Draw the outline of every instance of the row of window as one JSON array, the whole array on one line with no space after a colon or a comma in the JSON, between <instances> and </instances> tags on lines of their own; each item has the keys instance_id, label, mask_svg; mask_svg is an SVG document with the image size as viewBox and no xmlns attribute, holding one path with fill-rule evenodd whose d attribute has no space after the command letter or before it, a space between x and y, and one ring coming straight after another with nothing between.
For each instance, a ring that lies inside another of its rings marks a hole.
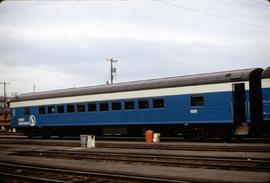
<instances>
[{"instance_id":1,"label":"row of window","mask_svg":"<svg viewBox=\"0 0 270 183\"><path fill-rule=\"evenodd\" d=\"M67 104L66 107L66 111L67 113L80 112L86 112L87 109L89 112L93 112L97 111L97 105L99 105L99 110L102 111L109 111L109 104L108 100L103 102L91 102L87 104L82 103L78 104ZM59 113L65 113L65 105L60 105L54 106L56 105L52 105L50 106L39 106L38 110L39 114L46 114L46 109L47 107L47 112L48 114ZM200 96L192 96L191 99L191 106L204 106L204 97ZM153 99L152 100L153 104L152 108L164 108L164 99L162 98L155 98ZM147 109L150 107L149 104L149 100L147 99L139 99L138 102L138 109ZM135 101L133 100L127 100L125 101L124 102L124 106L123 106L125 110L131 110L135 109ZM114 111L122 110L122 108L121 101L112 101L111 104L111 109ZM24 108L24 112L25 116L30 114L30 110L29 106ZM75 105L77 106L77 110L75 112Z\"/></svg>"},{"instance_id":2,"label":"row of window","mask_svg":"<svg viewBox=\"0 0 270 183\"><path fill-rule=\"evenodd\" d=\"M76 112L86 112L87 109L89 112L93 112L97 111L97 105L99 105L99 110L102 111L109 111L109 104L108 100L103 102L98 102L100 103L93 102L86 104L80 103L82 104L68 104L66 106L66 111L67 113L71 113L75 112L75 105L77 106L77 108ZM46 114L46 109L47 107L47 112L48 114L57 113L65 113L65 105L60 105L54 106L56 105L52 105L50 106L39 106L38 110L39 114ZM149 100L147 99L139 99L138 102L138 109L148 109L149 107ZM153 99L153 108L163 108L164 106L164 100L163 98L159 98L157 99ZM126 100L128 101L124 101L124 106L123 106L125 110L131 110L135 109L135 104L134 100ZM121 101L112 101L111 104L111 108L113 111L122 110L122 108ZM30 110L29 106L24 108L24 112L25 116L30 114Z\"/></svg>"}]
</instances>

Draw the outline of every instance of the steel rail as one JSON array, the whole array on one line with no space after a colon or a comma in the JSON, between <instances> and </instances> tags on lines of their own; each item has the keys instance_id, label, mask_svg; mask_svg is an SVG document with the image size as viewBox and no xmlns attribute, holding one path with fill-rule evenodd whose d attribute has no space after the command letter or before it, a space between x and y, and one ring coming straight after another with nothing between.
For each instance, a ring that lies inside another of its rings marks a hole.
<instances>
[{"instance_id":1,"label":"steel rail","mask_svg":"<svg viewBox=\"0 0 270 183\"><path fill-rule=\"evenodd\" d=\"M48 175L51 173L55 174L59 174L68 175L72 177L74 174L74 177L78 176L81 177L88 178L88 179L77 181L78 182L91 182L91 178L96 178L102 180L109 180L113 183L114 182L120 183L133 182L138 182L153 183L151 182L160 183L191 183L188 181L174 180L170 179L150 177L146 177L133 175L129 175L110 173L93 172L83 171L72 170L53 168L36 166L7 163L0 162L0 170L2 171L0 174L1 175L5 176L7 178L20 178L37 181L42 182L60 183L67 182L72 182L72 180L70 181L66 180L65 176L65 180L62 180L46 178L30 176L21 175L17 175L17 171L16 174L3 172L3 167L7 168L5 167L16 169L24 169L32 171L40 171L48 173Z\"/></svg>"},{"instance_id":2,"label":"steel rail","mask_svg":"<svg viewBox=\"0 0 270 183\"><path fill-rule=\"evenodd\" d=\"M217 145L213 144L213 145L209 144L205 145L205 144L200 145L188 144L168 144L164 143L156 144L147 144L143 143L139 144L129 143L131 144L125 143L117 143L113 144L109 142L96 142L96 147L103 148L113 148L136 149L149 149L172 150L180 150L203 151L212 151L241 152L270 152L270 145L266 145L262 147L258 146L228 146L230 145L225 146ZM12 144L29 145L52 146L78 147L80 146L80 145L79 141L59 140L42 140L38 139L34 140L18 139L0 139L0 144Z\"/></svg>"},{"instance_id":3,"label":"steel rail","mask_svg":"<svg viewBox=\"0 0 270 183\"><path fill-rule=\"evenodd\" d=\"M89 160L103 160L117 162L122 162L146 164L164 166L189 167L199 167L219 169L234 170L248 171L252 170L264 172L270 172L270 160L255 159L231 158L225 157L225 158L194 156L165 155L156 155L128 153L118 153L96 152L80 152L52 151L35 151L37 152L29 151L24 151L22 152L13 153L13 155L27 156L34 157L56 158L61 159Z\"/></svg>"},{"instance_id":4,"label":"steel rail","mask_svg":"<svg viewBox=\"0 0 270 183\"><path fill-rule=\"evenodd\" d=\"M19 182L31 181L35 182L50 183L66 183L66 181L57 180L44 178L30 176L20 175L10 173L6 173L0 172L0 181L4 178L9 179L13 179L13 180L15 179L21 181Z\"/></svg>"}]
</instances>

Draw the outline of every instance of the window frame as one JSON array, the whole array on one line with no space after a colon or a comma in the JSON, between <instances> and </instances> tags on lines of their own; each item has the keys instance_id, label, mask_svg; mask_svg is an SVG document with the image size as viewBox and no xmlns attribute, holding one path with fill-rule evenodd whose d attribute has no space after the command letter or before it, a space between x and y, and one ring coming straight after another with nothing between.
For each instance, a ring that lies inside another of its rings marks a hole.
<instances>
[{"instance_id":1,"label":"window frame","mask_svg":"<svg viewBox=\"0 0 270 183\"><path fill-rule=\"evenodd\" d=\"M56 107L53 105L49 105L51 106L47 106L47 113L50 114L55 114L56 112ZM52 109L53 109L53 110L52 111Z\"/></svg>"},{"instance_id":2,"label":"window frame","mask_svg":"<svg viewBox=\"0 0 270 183\"><path fill-rule=\"evenodd\" d=\"M97 103L96 102L89 102L89 103L87 103L88 110L87 110L88 112L97 112ZM94 107L95 110L92 110L93 108L92 108L93 106L96 106ZM91 106L92 106L92 107ZM91 110L90 109L91 109Z\"/></svg>"},{"instance_id":3,"label":"window frame","mask_svg":"<svg viewBox=\"0 0 270 183\"><path fill-rule=\"evenodd\" d=\"M99 102L99 110L100 112L104 112L109 111L109 102L107 101L102 101L104 102ZM104 107L105 105L106 107L104 109ZM104 106L103 106L103 105L104 105Z\"/></svg>"},{"instance_id":4,"label":"window frame","mask_svg":"<svg viewBox=\"0 0 270 183\"><path fill-rule=\"evenodd\" d=\"M205 97L202 95L193 95L191 96L190 97L190 107L204 107L205 105ZM196 100L201 99L202 99L202 105L200 100L199 102L197 101L193 101L194 99L198 99Z\"/></svg>"},{"instance_id":5,"label":"window frame","mask_svg":"<svg viewBox=\"0 0 270 183\"><path fill-rule=\"evenodd\" d=\"M146 110L150 108L150 104L149 99L138 99L138 109L141 110ZM144 106L146 105L142 105L142 102L147 102L147 107Z\"/></svg>"},{"instance_id":6,"label":"window frame","mask_svg":"<svg viewBox=\"0 0 270 183\"><path fill-rule=\"evenodd\" d=\"M60 114L65 113L65 106L63 105L57 105L56 108L57 111L55 112ZM59 108L62 108L63 106L63 111L59 111Z\"/></svg>"},{"instance_id":7,"label":"window frame","mask_svg":"<svg viewBox=\"0 0 270 183\"><path fill-rule=\"evenodd\" d=\"M75 106L77 107L77 112L86 112L86 105L83 103L79 103ZM82 109L84 110L80 110L79 111L80 107L84 107Z\"/></svg>"},{"instance_id":8,"label":"window frame","mask_svg":"<svg viewBox=\"0 0 270 183\"><path fill-rule=\"evenodd\" d=\"M39 115L43 115L46 114L46 106L39 106L38 109L38 113ZM41 109L42 109L42 110L41 111Z\"/></svg>"},{"instance_id":9,"label":"window frame","mask_svg":"<svg viewBox=\"0 0 270 183\"><path fill-rule=\"evenodd\" d=\"M23 109L24 115L30 115L31 112L30 107L26 106L28 107L24 107Z\"/></svg>"},{"instance_id":10,"label":"window frame","mask_svg":"<svg viewBox=\"0 0 270 183\"><path fill-rule=\"evenodd\" d=\"M165 108L165 102L164 98L152 98L152 105L153 109L161 109ZM162 103L161 107L160 104L157 104L158 100L159 101L162 101L161 105Z\"/></svg>"},{"instance_id":11,"label":"window frame","mask_svg":"<svg viewBox=\"0 0 270 183\"><path fill-rule=\"evenodd\" d=\"M133 100L125 100L124 105L125 108L123 109L128 110L134 110L135 108L135 101ZM128 104L127 106L128 103L132 103L132 108L128 108Z\"/></svg>"},{"instance_id":12,"label":"window frame","mask_svg":"<svg viewBox=\"0 0 270 183\"><path fill-rule=\"evenodd\" d=\"M122 110L122 104L120 100L115 100L117 101L112 101L111 103L112 107L112 111L118 111Z\"/></svg>"},{"instance_id":13,"label":"window frame","mask_svg":"<svg viewBox=\"0 0 270 183\"><path fill-rule=\"evenodd\" d=\"M67 113L74 113L75 112L75 108L74 104L67 104ZM73 108L70 108L71 107ZM70 110L71 109L73 110Z\"/></svg>"}]
</instances>

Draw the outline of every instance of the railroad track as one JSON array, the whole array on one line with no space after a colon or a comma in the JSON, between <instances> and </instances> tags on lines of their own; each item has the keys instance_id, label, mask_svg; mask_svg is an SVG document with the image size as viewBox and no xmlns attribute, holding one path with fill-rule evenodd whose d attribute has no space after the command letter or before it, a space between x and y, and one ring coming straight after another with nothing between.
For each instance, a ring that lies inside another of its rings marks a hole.
<instances>
[{"instance_id":1,"label":"railroad track","mask_svg":"<svg viewBox=\"0 0 270 183\"><path fill-rule=\"evenodd\" d=\"M145 177L125 175L120 175L104 173L79 171L67 170L53 168L24 165L5 163L0 163L0 182L6 183L19 182L34 183L38 182L47 183L94 183L104 183L102 182L111 183L137 183L141 182L150 183L189 183L186 181L172 180L162 179L150 177Z\"/></svg>"},{"instance_id":2,"label":"railroad track","mask_svg":"<svg viewBox=\"0 0 270 183\"><path fill-rule=\"evenodd\" d=\"M79 160L104 161L118 162L132 164L142 164L164 166L182 167L191 168L204 168L213 169L232 170L249 171L266 172L270 172L270 160L258 159L233 158L219 157L220 158L212 157L191 156L175 155L156 155L150 154L128 153L99 152L82 151L84 152L72 151L25 151L13 153L13 155L21 156L40 157L46 158L67 159Z\"/></svg>"},{"instance_id":3,"label":"railroad track","mask_svg":"<svg viewBox=\"0 0 270 183\"><path fill-rule=\"evenodd\" d=\"M264 146L256 146L256 144L251 145L244 145L238 146L235 144L230 145L228 144L221 144L217 145L209 143L194 144L192 143L164 143L148 144L140 142L133 143L125 142L118 142L114 143L103 141L104 142L96 141L96 147L101 148L111 148L134 149L149 149L170 150L174 150L197 151L210 151L233 152L270 152L270 145L265 144ZM55 146L76 147L80 147L79 140L52 140L45 140L35 139L31 140L21 139L0 139L0 144L11 144L28 145L51 146Z\"/></svg>"},{"instance_id":4,"label":"railroad track","mask_svg":"<svg viewBox=\"0 0 270 183\"><path fill-rule=\"evenodd\" d=\"M242 146L218 145L210 144L206 145L204 144L196 145L191 143L189 144L180 144L182 143L176 144L168 144L164 143L150 144L129 144L131 145L124 144L120 144L114 143L114 144L105 142L103 143L99 143L98 142L97 147L104 148L115 148L136 149L149 149L170 150L176 150L197 151L212 151L233 152L270 152L270 146L259 147L255 146Z\"/></svg>"},{"instance_id":5,"label":"railroad track","mask_svg":"<svg viewBox=\"0 0 270 183\"><path fill-rule=\"evenodd\" d=\"M220 143L224 142L233 143L270 143L270 136L266 136L268 137L259 137L261 138L255 137L236 138L227 139L215 138L198 139L200 138L188 139L186 139L182 137L162 137L161 140L163 142L197 142L216 143ZM95 140L106 141L128 141L145 142L145 137L126 137L108 136L99 136L95 138L97 139ZM75 139L74 137L70 139Z\"/></svg>"},{"instance_id":6,"label":"railroad track","mask_svg":"<svg viewBox=\"0 0 270 183\"><path fill-rule=\"evenodd\" d=\"M186 139L182 137L162 137L162 142L197 142L218 143L224 142L235 143L270 143L270 135L263 137L250 137L236 138L226 139L228 140L218 138L194 139ZM141 136L134 137L116 136L96 136L96 140L105 141L128 141L143 142L145 141L145 137ZM20 139L29 139L22 133L8 133L0 132L0 140L1 138ZM67 140L79 140L80 136L65 136L64 139ZM54 139L59 139L59 137L55 136L51 138ZM37 136L34 138L42 139L44 138Z\"/></svg>"}]
</instances>

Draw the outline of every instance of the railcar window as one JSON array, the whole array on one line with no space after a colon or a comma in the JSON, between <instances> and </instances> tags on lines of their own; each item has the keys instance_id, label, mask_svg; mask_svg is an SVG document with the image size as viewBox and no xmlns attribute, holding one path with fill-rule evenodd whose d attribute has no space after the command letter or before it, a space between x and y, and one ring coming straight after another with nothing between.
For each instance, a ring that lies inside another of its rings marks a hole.
<instances>
[{"instance_id":1,"label":"railcar window","mask_svg":"<svg viewBox=\"0 0 270 183\"><path fill-rule=\"evenodd\" d=\"M121 110L121 102L119 101L113 101L112 104L112 110Z\"/></svg>"},{"instance_id":2,"label":"railcar window","mask_svg":"<svg viewBox=\"0 0 270 183\"><path fill-rule=\"evenodd\" d=\"M153 99L153 108L163 108L164 106L164 99L160 98L156 99Z\"/></svg>"},{"instance_id":3,"label":"railcar window","mask_svg":"<svg viewBox=\"0 0 270 183\"><path fill-rule=\"evenodd\" d=\"M109 108L108 103L109 102L101 102L100 105L100 111L108 111Z\"/></svg>"},{"instance_id":4,"label":"railcar window","mask_svg":"<svg viewBox=\"0 0 270 183\"><path fill-rule=\"evenodd\" d=\"M149 108L149 103L147 99L141 99L138 101L139 107L139 109L145 109Z\"/></svg>"},{"instance_id":5,"label":"railcar window","mask_svg":"<svg viewBox=\"0 0 270 183\"><path fill-rule=\"evenodd\" d=\"M77 112L85 112L85 104L77 104Z\"/></svg>"},{"instance_id":6,"label":"railcar window","mask_svg":"<svg viewBox=\"0 0 270 183\"><path fill-rule=\"evenodd\" d=\"M130 110L134 109L134 101L125 101L125 109Z\"/></svg>"},{"instance_id":7,"label":"railcar window","mask_svg":"<svg viewBox=\"0 0 270 183\"><path fill-rule=\"evenodd\" d=\"M64 105L58 105L57 108L57 113L64 113Z\"/></svg>"},{"instance_id":8,"label":"railcar window","mask_svg":"<svg viewBox=\"0 0 270 183\"><path fill-rule=\"evenodd\" d=\"M55 106L48 106L48 112L49 114L57 112L55 110Z\"/></svg>"},{"instance_id":9,"label":"railcar window","mask_svg":"<svg viewBox=\"0 0 270 183\"><path fill-rule=\"evenodd\" d=\"M72 104L68 104L67 107L67 112L70 113L75 112L74 107L74 105Z\"/></svg>"},{"instance_id":10,"label":"railcar window","mask_svg":"<svg viewBox=\"0 0 270 183\"><path fill-rule=\"evenodd\" d=\"M30 113L30 108L28 107L24 107L24 115L29 115Z\"/></svg>"},{"instance_id":11,"label":"railcar window","mask_svg":"<svg viewBox=\"0 0 270 183\"><path fill-rule=\"evenodd\" d=\"M204 106L204 97L202 96L191 96L191 106Z\"/></svg>"},{"instance_id":12,"label":"railcar window","mask_svg":"<svg viewBox=\"0 0 270 183\"><path fill-rule=\"evenodd\" d=\"M39 114L45 114L46 112L45 106L40 106L39 109Z\"/></svg>"},{"instance_id":13,"label":"railcar window","mask_svg":"<svg viewBox=\"0 0 270 183\"><path fill-rule=\"evenodd\" d=\"M97 109L96 104L97 103L89 103L88 106L88 111L92 112L96 111L96 107Z\"/></svg>"}]
</instances>

